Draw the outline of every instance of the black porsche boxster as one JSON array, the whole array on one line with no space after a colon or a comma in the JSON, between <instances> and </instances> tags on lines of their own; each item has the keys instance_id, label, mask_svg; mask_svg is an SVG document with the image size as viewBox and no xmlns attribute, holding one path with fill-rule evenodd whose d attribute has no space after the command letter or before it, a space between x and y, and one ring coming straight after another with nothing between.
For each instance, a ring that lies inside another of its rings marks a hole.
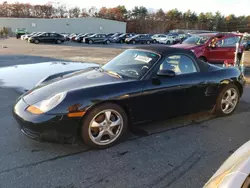
<instances>
[{"instance_id":1,"label":"black porsche boxster","mask_svg":"<svg viewBox=\"0 0 250 188\"><path fill-rule=\"evenodd\" d=\"M139 48L131 49L126 50L108 63L99 67L95 66L81 70L69 71L49 76L41 81L32 89L27 92L18 99L13 109L13 113L20 126L22 132L30 138L41 140L70 140L80 135L85 144L91 147L100 149L108 147L120 141L125 135L128 129L129 125L134 125L138 123L152 120L165 119L171 117L193 113L214 108L215 113L219 116L226 116L233 113L243 92L245 82L243 73L236 68L224 68L206 63L197 59L193 52L183 49L179 49L164 47L148 46Z\"/></svg>"}]
</instances>

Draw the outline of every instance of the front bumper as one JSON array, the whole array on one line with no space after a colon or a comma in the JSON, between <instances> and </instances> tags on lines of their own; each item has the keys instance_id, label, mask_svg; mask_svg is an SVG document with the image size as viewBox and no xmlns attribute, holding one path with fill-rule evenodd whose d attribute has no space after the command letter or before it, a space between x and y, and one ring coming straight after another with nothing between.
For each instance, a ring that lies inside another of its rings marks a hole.
<instances>
[{"instance_id":1,"label":"front bumper","mask_svg":"<svg viewBox=\"0 0 250 188\"><path fill-rule=\"evenodd\" d=\"M36 115L32 114L26 110L29 105L21 98L14 107L13 111L13 115L19 125L20 131L30 138L41 141L48 141L64 143L73 143L77 139L77 135L78 125L80 125L80 118L69 118L66 114L62 115L52 115L46 114Z\"/></svg>"}]
</instances>

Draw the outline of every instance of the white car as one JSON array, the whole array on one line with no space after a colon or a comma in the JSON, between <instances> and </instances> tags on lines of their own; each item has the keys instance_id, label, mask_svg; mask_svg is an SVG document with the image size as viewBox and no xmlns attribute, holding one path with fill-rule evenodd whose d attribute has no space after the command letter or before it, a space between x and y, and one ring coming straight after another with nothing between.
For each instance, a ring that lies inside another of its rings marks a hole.
<instances>
[{"instance_id":1,"label":"white car","mask_svg":"<svg viewBox=\"0 0 250 188\"><path fill-rule=\"evenodd\" d=\"M25 39L23 38L27 35L22 35L20 39L23 40Z\"/></svg>"},{"instance_id":2,"label":"white car","mask_svg":"<svg viewBox=\"0 0 250 188\"><path fill-rule=\"evenodd\" d=\"M223 164L219 169L206 184L203 188L249 188L250 186L250 141L246 143L233 153Z\"/></svg>"},{"instance_id":3,"label":"white car","mask_svg":"<svg viewBox=\"0 0 250 188\"><path fill-rule=\"evenodd\" d=\"M171 45L169 44L174 44L177 38L176 36L170 36L166 35L166 37L161 39L159 42L160 43L167 44Z\"/></svg>"},{"instance_id":4,"label":"white car","mask_svg":"<svg viewBox=\"0 0 250 188\"><path fill-rule=\"evenodd\" d=\"M156 34L151 37L154 41L159 43L159 42L167 37L167 35L161 34Z\"/></svg>"}]
</instances>

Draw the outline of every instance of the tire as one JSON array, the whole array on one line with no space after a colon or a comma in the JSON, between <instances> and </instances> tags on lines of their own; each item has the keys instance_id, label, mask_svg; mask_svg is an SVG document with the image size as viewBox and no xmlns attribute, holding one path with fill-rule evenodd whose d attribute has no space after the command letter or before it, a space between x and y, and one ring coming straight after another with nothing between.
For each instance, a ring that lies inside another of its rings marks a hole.
<instances>
[{"instance_id":1,"label":"tire","mask_svg":"<svg viewBox=\"0 0 250 188\"><path fill-rule=\"evenodd\" d=\"M34 40L35 45L36 44L39 44L40 42L40 41L36 39L37 40Z\"/></svg>"},{"instance_id":2,"label":"tire","mask_svg":"<svg viewBox=\"0 0 250 188\"><path fill-rule=\"evenodd\" d=\"M158 42L154 39L153 42L154 44Z\"/></svg>"},{"instance_id":3,"label":"tire","mask_svg":"<svg viewBox=\"0 0 250 188\"><path fill-rule=\"evenodd\" d=\"M80 134L82 139L85 144L94 149L104 149L112 146L118 143L124 138L127 132L128 128L128 120L126 112L118 105L111 103L107 103L98 106L94 108L88 113L87 113L82 122L81 130L81 134ZM110 125L106 120L108 116L105 115L106 113L109 114L108 112L111 112L109 117L110 123L118 120L118 116L120 120L120 124L115 125L112 130L110 129ZM111 139L110 134L109 135L110 131L111 130L113 134L114 138ZM114 121L111 120L110 118L114 118ZM99 135L100 139L98 141L98 137ZM97 123L92 123L95 121ZM102 135L101 131L103 131Z\"/></svg>"},{"instance_id":4,"label":"tire","mask_svg":"<svg viewBox=\"0 0 250 188\"><path fill-rule=\"evenodd\" d=\"M136 44L136 42L134 41L130 42L133 44Z\"/></svg>"},{"instance_id":5,"label":"tire","mask_svg":"<svg viewBox=\"0 0 250 188\"><path fill-rule=\"evenodd\" d=\"M107 39L106 44L110 44L110 41L108 40Z\"/></svg>"},{"instance_id":6,"label":"tire","mask_svg":"<svg viewBox=\"0 0 250 188\"><path fill-rule=\"evenodd\" d=\"M94 41L90 40L89 39L88 44L93 44L93 42Z\"/></svg>"},{"instance_id":7,"label":"tire","mask_svg":"<svg viewBox=\"0 0 250 188\"><path fill-rule=\"evenodd\" d=\"M60 40L56 40L56 44L61 44L63 42Z\"/></svg>"},{"instance_id":8,"label":"tire","mask_svg":"<svg viewBox=\"0 0 250 188\"><path fill-rule=\"evenodd\" d=\"M204 62L207 62L206 58L204 57L199 57L199 61L200 60Z\"/></svg>"},{"instance_id":9,"label":"tire","mask_svg":"<svg viewBox=\"0 0 250 188\"><path fill-rule=\"evenodd\" d=\"M170 44L170 41L167 41L166 44Z\"/></svg>"},{"instance_id":10,"label":"tire","mask_svg":"<svg viewBox=\"0 0 250 188\"><path fill-rule=\"evenodd\" d=\"M149 45L149 44L152 42L148 41L145 43Z\"/></svg>"},{"instance_id":11,"label":"tire","mask_svg":"<svg viewBox=\"0 0 250 188\"><path fill-rule=\"evenodd\" d=\"M238 87L233 84L228 84L230 85L225 86L221 91L216 101L215 110L215 115L220 117L221 116L230 116L235 110L238 104L240 99L240 95ZM230 100L229 98L228 100L229 92L230 90L231 92ZM225 110L227 105L229 105L228 108L228 110Z\"/></svg>"},{"instance_id":12,"label":"tire","mask_svg":"<svg viewBox=\"0 0 250 188\"><path fill-rule=\"evenodd\" d=\"M122 43L120 44L124 43L123 40L120 40L119 43Z\"/></svg>"}]
</instances>

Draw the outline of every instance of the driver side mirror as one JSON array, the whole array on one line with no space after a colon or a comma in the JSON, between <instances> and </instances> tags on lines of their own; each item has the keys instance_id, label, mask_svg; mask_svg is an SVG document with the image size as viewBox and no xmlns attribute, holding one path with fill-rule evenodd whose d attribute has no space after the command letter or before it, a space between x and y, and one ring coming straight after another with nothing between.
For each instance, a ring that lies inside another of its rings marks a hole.
<instances>
[{"instance_id":1,"label":"driver side mirror","mask_svg":"<svg viewBox=\"0 0 250 188\"><path fill-rule=\"evenodd\" d=\"M165 77L174 77L176 75L174 71L170 70L159 70L157 73L158 76Z\"/></svg>"}]
</instances>

